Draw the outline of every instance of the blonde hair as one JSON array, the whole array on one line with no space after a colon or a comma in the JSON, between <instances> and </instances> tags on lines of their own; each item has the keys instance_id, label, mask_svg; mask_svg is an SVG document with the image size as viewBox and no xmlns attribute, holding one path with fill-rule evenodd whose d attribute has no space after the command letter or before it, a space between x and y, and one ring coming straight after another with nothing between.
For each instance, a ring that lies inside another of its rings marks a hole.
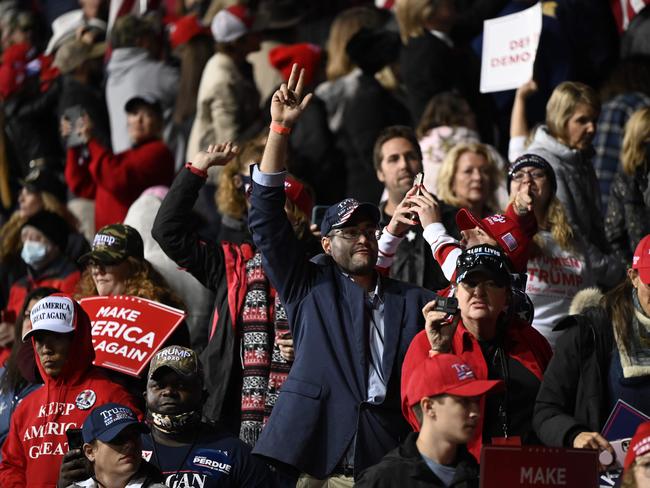
<instances>
[{"instance_id":1,"label":"blonde hair","mask_svg":"<svg viewBox=\"0 0 650 488\"><path fill-rule=\"evenodd\" d=\"M347 74L353 69L354 65L348 56L346 50L347 43L362 27L373 28L379 27L381 23L381 18L377 10L367 7L354 7L341 12L334 20L330 28L329 35L326 46L328 56L326 68L326 75L328 80L334 80Z\"/></svg>"},{"instance_id":2,"label":"blonde hair","mask_svg":"<svg viewBox=\"0 0 650 488\"><path fill-rule=\"evenodd\" d=\"M433 0L397 0L395 6L395 11L402 41L406 45L408 42L409 38L414 38L423 35L425 31L425 23L433 14L435 10Z\"/></svg>"},{"instance_id":3,"label":"blonde hair","mask_svg":"<svg viewBox=\"0 0 650 488\"><path fill-rule=\"evenodd\" d=\"M247 205L245 193L240 189L235 186L234 179L235 176L246 171L248 166L252 163L261 161L264 149L266 133L245 143L238 155L223 168L219 175L218 184L218 188L215 194L215 200L219 211L222 215L226 215L239 220L243 219L247 212Z\"/></svg>"},{"instance_id":4,"label":"blonde hair","mask_svg":"<svg viewBox=\"0 0 650 488\"><path fill-rule=\"evenodd\" d=\"M142 260L132 257L127 257L126 261L128 265L128 276L124 283L124 290L123 295L134 296L155 301L181 309L185 308L183 302L170 288L162 275L146 260ZM91 296L97 296L98 292L92 277L91 266L88 266L84 271L78 284L75 299L79 299Z\"/></svg>"},{"instance_id":5,"label":"blonde hair","mask_svg":"<svg viewBox=\"0 0 650 488\"><path fill-rule=\"evenodd\" d=\"M627 122L625 128L623 141L620 158L623 171L630 176L634 175L637 168L646 162L645 146L650 140L650 107L645 107L634 112Z\"/></svg>"},{"instance_id":6,"label":"blonde hair","mask_svg":"<svg viewBox=\"0 0 650 488\"><path fill-rule=\"evenodd\" d=\"M4 263L12 257L16 256L20 250L21 246L21 238L20 231L28 218L21 216L20 211L16 210L5 224L0 229L0 258L0 262ZM53 212L60 216L68 223L71 232L79 230L79 221L60 200L51 193L43 191L44 192L38 192L42 201L43 209Z\"/></svg>"},{"instance_id":7,"label":"blonde hair","mask_svg":"<svg viewBox=\"0 0 650 488\"><path fill-rule=\"evenodd\" d=\"M487 170L489 177L489 183L485 205L486 209L491 211L499 209L496 196L496 190L500 183L502 176L499 170L497 162L487 146L480 143L472 142L458 144L451 149L444 158L439 171L437 182L437 197L441 200L448 204L459 207L464 205L456 195L453 190L453 184L458 168L458 161L463 154L467 152L475 153L484 157L488 163Z\"/></svg>"},{"instance_id":8,"label":"blonde hair","mask_svg":"<svg viewBox=\"0 0 650 488\"><path fill-rule=\"evenodd\" d=\"M560 84L555 88L546 106L546 124L551 135L557 139L566 139L567 123L576 110L579 104L583 104L589 106L596 112L600 112L600 102L597 94L594 89L583 83L567 81Z\"/></svg>"},{"instance_id":9,"label":"blonde hair","mask_svg":"<svg viewBox=\"0 0 650 488\"><path fill-rule=\"evenodd\" d=\"M553 195L545 211L545 223L550 229L551 235L561 248L566 251L574 250L574 235L573 230L570 224L563 205L557 197ZM542 246L542 239L539 235L535 235L534 240L540 250Z\"/></svg>"}]
</instances>

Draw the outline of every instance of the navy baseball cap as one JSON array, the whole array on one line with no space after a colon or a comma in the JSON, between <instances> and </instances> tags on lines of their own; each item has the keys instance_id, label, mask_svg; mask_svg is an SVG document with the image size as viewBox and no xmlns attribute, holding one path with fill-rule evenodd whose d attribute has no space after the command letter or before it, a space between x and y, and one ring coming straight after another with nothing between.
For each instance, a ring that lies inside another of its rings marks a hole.
<instances>
[{"instance_id":1,"label":"navy baseball cap","mask_svg":"<svg viewBox=\"0 0 650 488\"><path fill-rule=\"evenodd\" d=\"M377 206L370 203L362 203L355 199L351 198L347 198L336 204L329 207L326 211L321 224L321 236L327 236L332 229L344 227L346 223L350 221L354 215L361 213L365 214L374 223L378 225L380 221L380 212Z\"/></svg>"},{"instance_id":2,"label":"navy baseball cap","mask_svg":"<svg viewBox=\"0 0 650 488\"><path fill-rule=\"evenodd\" d=\"M93 409L84 422L82 429L82 435L85 443L89 443L97 439L103 442L109 442L116 438L124 429L132 425L136 425L141 433L148 433L149 429L145 424L139 421L136 415L131 408L117 403L108 403Z\"/></svg>"}]
</instances>

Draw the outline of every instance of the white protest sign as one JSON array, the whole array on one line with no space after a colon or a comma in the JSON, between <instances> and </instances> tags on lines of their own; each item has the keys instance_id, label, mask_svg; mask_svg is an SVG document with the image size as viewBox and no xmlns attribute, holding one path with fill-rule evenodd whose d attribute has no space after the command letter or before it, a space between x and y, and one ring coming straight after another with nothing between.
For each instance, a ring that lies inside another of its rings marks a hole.
<instances>
[{"instance_id":1,"label":"white protest sign","mask_svg":"<svg viewBox=\"0 0 650 488\"><path fill-rule=\"evenodd\" d=\"M481 93L487 93L515 89L519 87L532 78L535 59L542 27L542 16L541 1L532 7L517 13L484 21L482 60L480 88Z\"/></svg>"}]
</instances>

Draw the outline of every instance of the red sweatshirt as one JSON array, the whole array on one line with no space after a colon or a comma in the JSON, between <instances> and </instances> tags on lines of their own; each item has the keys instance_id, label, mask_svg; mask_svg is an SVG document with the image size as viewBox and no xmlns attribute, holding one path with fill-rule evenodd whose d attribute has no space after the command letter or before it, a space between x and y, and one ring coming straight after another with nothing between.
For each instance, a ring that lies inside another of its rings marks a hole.
<instances>
[{"instance_id":1,"label":"red sweatshirt","mask_svg":"<svg viewBox=\"0 0 650 488\"><path fill-rule=\"evenodd\" d=\"M88 162L80 158L79 148L68 148L65 176L67 184L76 196L95 200L95 226L98 230L108 224L121 223L124 219L129 207L146 188L159 185L170 186L174 176L174 161L172 153L161 140L152 140L116 155L102 146L92 138L87 145L90 155Z\"/></svg>"},{"instance_id":2,"label":"red sweatshirt","mask_svg":"<svg viewBox=\"0 0 650 488\"><path fill-rule=\"evenodd\" d=\"M93 408L109 402L117 402L128 406L138 412L134 401L124 388L110 381L101 369L92 365L95 356L91 340L91 326L88 317L75 301L74 319L75 329L67 361L60 376L55 379L48 376L37 358L37 364L41 375L44 379L44 386L26 397L17 407L11 418L9 434L2 448L2 462L0 466L0 485L4 488L22 488L29 486L44 488L56 488L62 457L68 448L65 431L69 428L81 428L84 420Z\"/></svg>"}]
</instances>

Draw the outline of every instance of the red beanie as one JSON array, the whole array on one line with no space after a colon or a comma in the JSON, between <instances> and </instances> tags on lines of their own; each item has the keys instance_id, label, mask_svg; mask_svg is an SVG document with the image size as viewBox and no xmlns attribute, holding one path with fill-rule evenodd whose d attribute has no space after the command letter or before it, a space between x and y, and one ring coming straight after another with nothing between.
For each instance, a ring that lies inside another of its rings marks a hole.
<instances>
[{"instance_id":1,"label":"red beanie","mask_svg":"<svg viewBox=\"0 0 650 488\"><path fill-rule=\"evenodd\" d=\"M281 72L283 79L287 82L290 76L293 64L296 63L301 68L305 70L304 80L305 86L309 86L313 80L319 66L322 54L321 48L313 44L305 43L286 45L279 46L273 49L269 53L269 60L272 66Z\"/></svg>"}]
</instances>

